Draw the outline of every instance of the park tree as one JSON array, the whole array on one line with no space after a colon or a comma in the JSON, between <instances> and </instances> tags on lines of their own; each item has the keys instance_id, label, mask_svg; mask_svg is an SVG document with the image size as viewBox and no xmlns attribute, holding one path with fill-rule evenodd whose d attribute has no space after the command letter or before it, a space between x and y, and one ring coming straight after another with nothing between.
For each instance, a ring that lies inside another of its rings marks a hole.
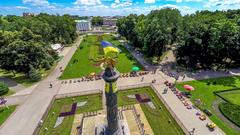
<instances>
[{"instance_id":1,"label":"park tree","mask_svg":"<svg viewBox=\"0 0 240 135\"><path fill-rule=\"evenodd\" d=\"M0 83L0 96L4 95L4 94L8 93L9 89L9 88L5 83L1 82Z\"/></svg>"},{"instance_id":2,"label":"park tree","mask_svg":"<svg viewBox=\"0 0 240 135\"><path fill-rule=\"evenodd\" d=\"M41 75L31 64L29 67L30 69L28 73L28 76L31 81L35 82L40 80L41 79Z\"/></svg>"},{"instance_id":3,"label":"park tree","mask_svg":"<svg viewBox=\"0 0 240 135\"><path fill-rule=\"evenodd\" d=\"M42 68L48 69L52 66L54 62L58 57L56 53L52 49L50 45L52 43L59 43L68 44L73 42L77 36L76 31L76 25L74 20L72 16L68 15L62 15L64 16L56 15L49 15L44 13L40 13L40 14L31 18L12 15L2 16L0 22L0 68L5 70L10 71L14 74L17 72L21 72L27 75L30 70L29 64L35 69L38 70Z\"/></svg>"},{"instance_id":4,"label":"park tree","mask_svg":"<svg viewBox=\"0 0 240 135\"><path fill-rule=\"evenodd\" d=\"M2 69L9 70L13 72L14 73L15 71L19 72L28 73L30 69L29 70L29 65L31 65L35 68L37 69L41 67L42 67L43 61L52 57L44 47L43 48L44 44L42 43L37 43L33 41L28 41L16 40L8 45L7 47L1 49L0 52L0 65Z\"/></svg>"},{"instance_id":5,"label":"park tree","mask_svg":"<svg viewBox=\"0 0 240 135\"><path fill-rule=\"evenodd\" d=\"M99 16L94 16L91 21L92 25L96 26L100 26L103 25L103 18Z\"/></svg>"},{"instance_id":6,"label":"park tree","mask_svg":"<svg viewBox=\"0 0 240 135\"><path fill-rule=\"evenodd\" d=\"M186 65L189 67L193 68L216 69L215 70L228 68L238 64L239 50L239 42L238 33L239 27L236 22L233 21L226 18L225 13L217 13L201 12L197 12L197 14L184 17L184 32L182 41L178 47L177 52L177 59L179 64Z\"/></svg>"}]
</instances>

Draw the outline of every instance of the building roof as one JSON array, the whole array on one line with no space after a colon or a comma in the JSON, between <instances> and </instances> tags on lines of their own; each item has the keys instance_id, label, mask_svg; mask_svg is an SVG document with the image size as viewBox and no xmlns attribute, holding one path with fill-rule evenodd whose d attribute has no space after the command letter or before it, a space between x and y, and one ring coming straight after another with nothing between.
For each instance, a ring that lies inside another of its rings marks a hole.
<instances>
[{"instance_id":1,"label":"building roof","mask_svg":"<svg viewBox=\"0 0 240 135\"><path fill-rule=\"evenodd\" d=\"M57 50L61 48L63 46L60 44L51 44L51 48L54 50Z\"/></svg>"},{"instance_id":2,"label":"building roof","mask_svg":"<svg viewBox=\"0 0 240 135\"><path fill-rule=\"evenodd\" d=\"M75 22L89 22L91 21L85 20L75 20Z\"/></svg>"}]
</instances>

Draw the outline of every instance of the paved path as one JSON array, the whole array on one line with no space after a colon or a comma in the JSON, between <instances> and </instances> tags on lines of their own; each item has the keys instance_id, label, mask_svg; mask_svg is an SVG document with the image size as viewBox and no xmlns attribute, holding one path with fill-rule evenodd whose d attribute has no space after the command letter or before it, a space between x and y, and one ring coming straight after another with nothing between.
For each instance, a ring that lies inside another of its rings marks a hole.
<instances>
[{"instance_id":1,"label":"paved path","mask_svg":"<svg viewBox=\"0 0 240 135\"><path fill-rule=\"evenodd\" d=\"M165 94L163 94L163 91L165 87L162 83L161 85L153 85L153 86L157 91L162 98L167 104L175 114L176 116L181 122L187 130L188 131L192 131L193 127L194 128L196 129L194 133L194 135L223 135L225 134L222 130L217 127L214 131L210 131L206 126L207 123L212 121L211 120L207 118L207 120L203 121L200 120L196 115L197 112L200 112L200 110L193 109L189 110L185 107L172 91L168 90L169 91ZM190 101L189 103L191 104Z\"/></svg>"},{"instance_id":2,"label":"paved path","mask_svg":"<svg viewBox=\"0 0 240 135\"><path fill-rule=\"evenodd\" d=\"M0 81L3 82L9 86L9 88L15 92L21 91L22 90L26 88L26 87L9 78L5 77L0 77Z\"/></svg>"},{"instance_id":3,"label":"paved path","mask_svg":"<svg viewBox=\"0 0 240 135\"><path fill-rule=\"evenodd\" d=\"M63 84L57 79L61 74L59 67L65 68L65 67L71 58L77 48L77 46L81 40L79 39L76 45L75 45L66 53L64 58L60 61L55 69L50 74L47 78L42 81L32 90L31 94L26 94L29 96L23 96L24 94L14 97L10 97L13 98L8 101L24 103L22 105L18 106L16 110L9 118L0 128L0 135L4 134L9 135L31 135L41 119L45 111L49 105L53 97L57 94L63 94L87 91L85 90L91 91L104 88L104 84L102 80L98 81L88 82L84 82L67 84ZM221 130L217 130L214 132L209 132L206 130L205 123L201 123L195 116L195 112L191 112L184 107L180 105L179 101L174 95L169 92L168 94L162 96L165 101L169 104L174 111L181 119L185 125L191 129L193 124L196 129L196 133L201 135L206 134L222 134ZM153 79L157 79L157 84L155 84L156 89L158 90L160 95L163 88L163 82L166 80L173 81L174 79L163 74L163 73L159 71L155 74L151 74L144 76L144 80L140 81L143 77L138 77L120 78L118 81L118 86L123 88L127 88L133 85L137 87L147 85L149 85ZM184 81L196 79L203 79L207 77L213 77L226 76L226 73L216 72L204 72L186 77ZM136 57L138 54L132 53L138 60L141 63L148 69L151 70L152 66L147 63L142 57ZM53 85L53 88L49 88L50 81Z\"/></svg>"},{"instance_id":4,"label":"paved path","mask_svg":"<svg viewBox=\"0 0 240 135\"><path fill-rule=\"evenodd\" d=\"M28 97L23 104L18 106L16 110L2 126L1 125L0 131L0 135L32 135L43 115L50 103L52 99L58 92L61 86L61 85L60 81L57 81L57 78L61 73L59 69L61 67L65 68L65 67L77 48L76 46L80 44L81 40L82 39L78 39L78 42L73 46L69 52L58 64L54 71L50 73L50 75L45 79L39 83L39 84ZM49 88L49 84L50 82L53 84L53 88Z\"/></svg>"},{"instance_id":5,"label":"paved path","mask_svg":"<svg viewBox=\"0 0 240 135\"><path fill-rule=\"evenodd\" d=\"M151 70L155 69L155 66L152 65L147 62L142 56L143 55L138 54L130 48L132 47L126 44L124 45L125 47L134 57L145 69L150 71Z\"/></svg>"}]
</instances>

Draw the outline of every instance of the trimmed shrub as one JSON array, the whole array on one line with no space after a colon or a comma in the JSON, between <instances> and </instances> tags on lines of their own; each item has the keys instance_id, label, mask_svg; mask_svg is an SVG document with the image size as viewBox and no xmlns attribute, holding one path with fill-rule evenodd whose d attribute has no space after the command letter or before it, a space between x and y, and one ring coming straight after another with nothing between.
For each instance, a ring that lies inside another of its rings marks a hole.
<instances>
[{"instance_id":1,"label":"trimmed shrub","mask_svg":"<svg viewBox=\"0 0 240 135\"><path fill-rule=\"evenodd\" d=\"M0 96L4 95L4 94L8 93L9 89L8 87L5 83L1 82L0 83Z\"/></svg>"}]
</instances>

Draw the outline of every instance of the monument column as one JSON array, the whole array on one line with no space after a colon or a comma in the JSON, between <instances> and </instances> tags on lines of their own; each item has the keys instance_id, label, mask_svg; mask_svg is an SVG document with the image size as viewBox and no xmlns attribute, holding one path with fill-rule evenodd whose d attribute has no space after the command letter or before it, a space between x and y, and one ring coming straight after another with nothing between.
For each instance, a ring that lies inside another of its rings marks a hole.
<instances>
[{"instance_id":1,"label":"monument column","mask_svg":"<svg viewBox=\"0 0 240 135\"><path fill-rule=\"evenodd\" d=\"M118 117L118 112L117 97L117 93L116 82L120 74L119 73L115 68L111 68L109 67L105 69L102 76L106 83L105 86L106 86L105 89L106 102L107 110L107 129L107 134L112 135L116 135L120 134L121 130L119 126Z\"/></svg>"}]
</instances>

